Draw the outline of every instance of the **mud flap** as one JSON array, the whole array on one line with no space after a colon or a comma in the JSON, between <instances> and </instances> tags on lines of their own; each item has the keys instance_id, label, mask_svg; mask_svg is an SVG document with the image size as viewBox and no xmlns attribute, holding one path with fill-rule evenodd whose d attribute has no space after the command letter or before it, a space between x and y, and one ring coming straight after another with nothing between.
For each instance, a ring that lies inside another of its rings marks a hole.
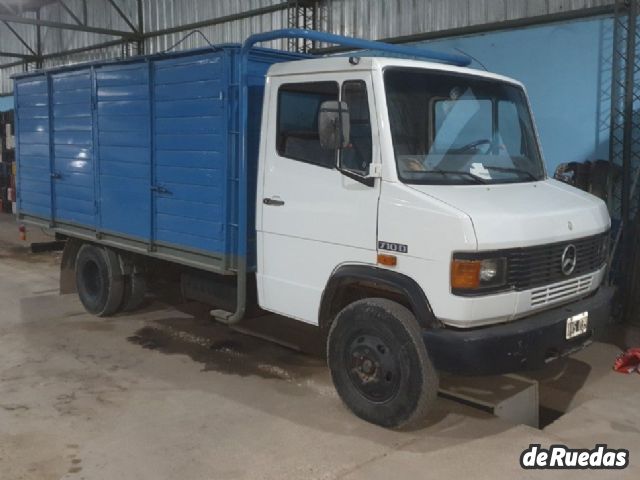
<instances>
[{"instance_id":1,"label":"mud flap","mask_svg":"<svg viewBox=\"0 0 640 480\"><path fill-rule=\"evenodd\" d=\"M78 252L83 243L79 240L74 238L68 238L63 251L60 268L59 289L60 294L66 294L77 293L75 273L75 263Z\"/></svg>"}]
</instances>

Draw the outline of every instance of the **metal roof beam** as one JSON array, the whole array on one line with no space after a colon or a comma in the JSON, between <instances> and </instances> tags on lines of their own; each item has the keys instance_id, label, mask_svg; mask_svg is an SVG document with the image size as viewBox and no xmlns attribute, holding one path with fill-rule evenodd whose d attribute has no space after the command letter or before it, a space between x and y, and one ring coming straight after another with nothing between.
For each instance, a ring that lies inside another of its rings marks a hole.
<instances>
[{"instance_id":1,"label":"metal roof beam","mask_svg":"<svg viewBox=\"0 0 640 480\"><path fill-rule=\"evenodd\" d=\"M17 30L7 22L3 20L2 24L3 23L23 45L33 56L37 55L36 51L31 47L17 31Z\"/></svg>"},{"instance_id":2,"label":"metal roof beam","mask_svg":"<svg viewBox=\"0 0 640 480\"><path fill-rule=\"evenodd\" d=\"M0 5L2 6L8 11L12 13L17 15L18 13L19 12L5 1L4 0L0 0Z\"/></svg>"},{"instance_id":3,"label":"metal roof beam","mask_svg":"<svg viewBox=\"0 0 640 480\"><path fill-rule=\"evenodd\" d=\"M10 52L0 51L0 57L5 57L18 58L27 60L31 60L35 57L32 55L14 52Z\"/></svg>"},{"instance_id":4,"label":"metal roof beam","mask_svg":"<svg viewBox=\"0 0 640 480\"><path fill-rule=\"evenodd\" d=\"M123 40L119 39L117 40L113 40L96 44L89 45L82 47L55 52L50 53L42 55L43 60L62 57L79 53L83 53L88 51L97 50L104 48L121 45L123 44Z\"/></svg>"},{"instance_id":5,"label":"metal roof beam","mask_svg":"<svg viewBox=\"0 0 640 480\"><path fill-rule=\"evenodd\" d=\"M137 20L138 26L137 31L140 37L137 43L137 54L144 54L145 49L144 26L144 12L142 0L136 0L137 10Z\"/></svg>"},{"instance_id":6,"label":"metal roof beam","mask_svg":"<svg viewBox=\"0 0 640 480\"><path fill-rule=\"evenodd\" d=\"M122 37L132 37L134 33L127 31L115 30L90 26L71 24L39 19L28 18L23 16L0 14L0 21L4 21L14 23L33 25L43 27L56 28L66 30L78 31Z\"/></svg>"},{"instance_id":7,"label":"metal roof beam","mask_svg":"<svg viewBox=\"0 0 640 480\"><path fill-rule=\"evenodd\" d=\"M209 26L221 24L243 19L262 15L284 10L289 7L288 1L264 7L238 13L216 18L201 21L165 29L148 32L144 34L144 38L154 37L196 29Z\"/></svg>"},{"instance_id":8,"label":"metal roof beam","mask_svg":"<svg viewBox=\"0 0 640 480\"><path fill-rule=\"evenodd\" d=\"M23 60L19 60L21 61L9 62L11 63L0 64L0 70L7 68L16 67L14 66L26 65L25 61Z\"/></svg>"},{"instance_id":9,"label":"metal roof beam","mask_svg":"<svg viewBox=\"0 0 640 480\"><path fill-rule=\"evenodd\" d=\"M114 0L107 0L107 1L114 9L118 14L127 24L130 28L131 28L132 32L140 33L136 27L131 21L128 17L123 11L117 4Z\"/></svg>"},{"instance_id":10,"label":"metal roof beam","mask_svg":"<svg viewBox=\"0 0 640 480\"><path fill-rule=\"evenodd\" d=\"M79 25L85 25L76 14L72 11L70 7L68 7L64 1L65 0L58 0L59 5L64 9L71 18Z\"/></svg>"},{"instance_id":11,"label":"metal roof beam","mask_svg":"<svg viewBox=\"0 0 640 480\"><path fill-rule=\"evenodd\" d=\"M41 55L43 60L81 53L93 50L115 46L123 44L123 40L119 39L86 46L84 47ZM17 66L23 64L23 61L13 62L4 64L0 64L0 69ZM26 61L35 61L38 57L32 56L24 55ZM14 54L10 55L14 57Z\"/></svg>"}]
</instances>

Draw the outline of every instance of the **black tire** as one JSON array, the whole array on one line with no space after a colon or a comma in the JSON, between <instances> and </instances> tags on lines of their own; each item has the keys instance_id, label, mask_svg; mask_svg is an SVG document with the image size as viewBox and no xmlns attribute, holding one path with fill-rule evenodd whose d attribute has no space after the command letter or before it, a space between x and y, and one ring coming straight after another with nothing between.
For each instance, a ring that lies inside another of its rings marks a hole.
<instances>
[{"instance_id":1,"label":"black tire","mask_svg":"<svg viewBox=\"0 0 640 480\"><path fill-rule=\"evenodd\" d=\"M119 310L123 300L124 280L122 274L118 255L110 249L86 244L79 249L75 264L77 292L82 303L88 312L101 317L111 316Z\"/></svg>"},{"instance_id":2,"label":"black tire","mask_svg":"<svg viewBox=\"0 0 640 480\"><path fill-rule=\"evenodd\" d=\"M396 302L381 298L373 298L356 301L339 312L329 331L327 346L327 359L335 387L343 402L359 417L369 422L388 428L414 428L421 425L437 397L438 385L438 376L428 355L416 320L409 310Z\"/></svg>"},{"instance_id":3,"label":"black tire","mask_svg":"<svg viewBox=\"0 0 640 480\"><path fill-rule=\"evenodd\" d=\"M124 278L124 291L122 303L119 311L128 312L136 310L141 306L145 298L147 287L145 276L141 273L135 271Z\"/></svg>"}]
</instances>

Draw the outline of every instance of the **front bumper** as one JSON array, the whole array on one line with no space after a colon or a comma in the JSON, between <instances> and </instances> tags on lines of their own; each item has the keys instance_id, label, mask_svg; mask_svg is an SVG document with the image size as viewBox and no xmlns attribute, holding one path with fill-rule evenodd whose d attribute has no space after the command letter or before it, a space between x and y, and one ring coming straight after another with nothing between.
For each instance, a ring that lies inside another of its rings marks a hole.
<instances>
[{"instance_id":1,"label":"front bumper","mask_svg":"<svg viewBox=\"0 0 640 480\"><path fill-rule=\"evenodd\" d=\"M508 373L541 368L552 359L567 355L582 348L606 325L610 322L610 304L613 290L609 288L600 288L593 296L507 323L471 329L436 328L423 330L423 338L429 354L438 370L465 375L486 375ZM586 311L590 313L587 333L570 340L565 339L566 318Z\"/></svg>"}]
</instances>

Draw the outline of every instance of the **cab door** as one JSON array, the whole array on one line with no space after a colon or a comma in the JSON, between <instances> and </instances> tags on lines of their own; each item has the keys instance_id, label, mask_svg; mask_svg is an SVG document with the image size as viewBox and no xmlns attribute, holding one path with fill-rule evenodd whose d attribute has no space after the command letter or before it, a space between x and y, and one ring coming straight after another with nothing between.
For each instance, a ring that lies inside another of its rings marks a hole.
<instances>
[{"instance_id":1,"label":"cab door","mask_svg":"<svg viewBox=\"0 0 640 480\"><path fill-rule=\"evenodd\" d=\"M364 179L371 162L379 163L377 125L370 120L377 118L372 93L371 75L364 71L360 76L337 79L335 74L321 74L301 77L271 78L269 106L263 120L267 126L261 159L257 202L258 268L257 282L261 308L317 325L321 296L330 275L339 266L346 263L375 264L376 254L377 210L380 188L380 179ZM350 146L341 150L325 150L320 145L317 124L318 112L323 101L339 99L347 103L350 111Z\"/></svg>"}]
</instances>

